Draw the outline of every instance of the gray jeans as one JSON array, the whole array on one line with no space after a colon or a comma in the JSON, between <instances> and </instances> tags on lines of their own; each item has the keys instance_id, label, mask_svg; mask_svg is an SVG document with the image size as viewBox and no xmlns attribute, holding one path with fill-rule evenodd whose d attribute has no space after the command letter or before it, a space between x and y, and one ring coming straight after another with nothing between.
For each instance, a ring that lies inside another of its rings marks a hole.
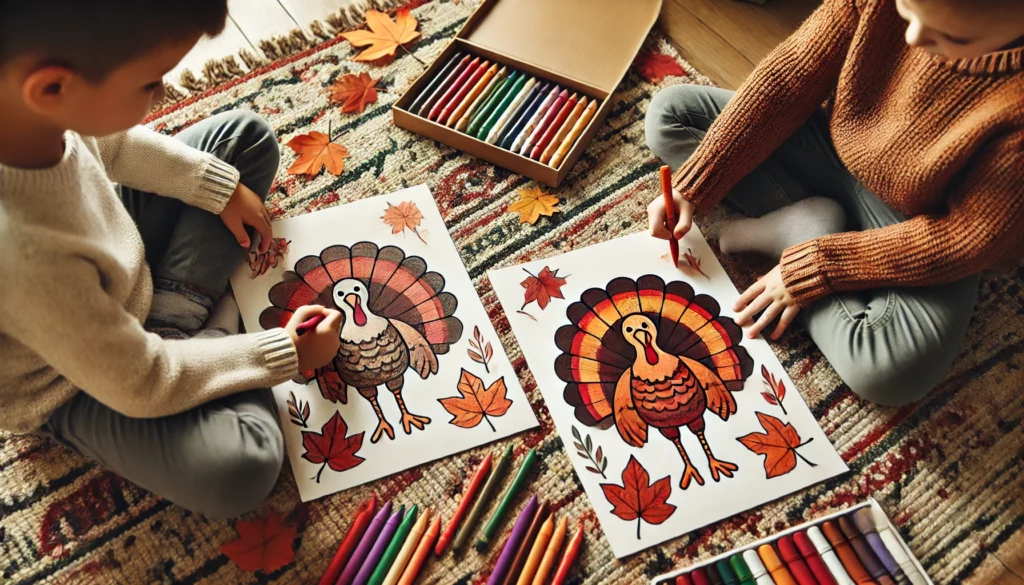
<instances>
[{"instance_id":1,"label":"gray jeans","mask_svg":"<svg viewBox=\"0 0 1024 585\"><path fill-rule=\"evenodd\" d=\"M920 400L944 378L960 348L977 298L979 276L937 286L906 288L884 288L835 294L815 302L801 312L810 335L845 383L862 398L884 405L902 405ZM834 151L825 114L819 111L764 162L735 186L726 199L746 215L755 217L811 195L830 197L840 203L847 213L849 230L867 230L903 222L907 217L887 206L850 174ZM730 90L682 84L661 90L652 101L646 117L646 139L652 151L675 170L693 154L705 133L734 93Z\"/></svg>"},{"instance_id":2,"label":"gray jeans","mask_svg":"<svg viewBox=\"0 0 1024 585\"><path fill-rule=\"evenodd\" d=\"M176 415L152 419L130 418L106 407L82 391L52 414L40 432L82 453L142 487L185 508L211 517L226 518L246 513L261 504L277 482L284 456L284 443L271 390L259 389L228 396ZM246 254L218 216L173 199L121 187L122 200L139 227L159 293L188 290L191 306L211 307L228 287L228 278ZM251 112L237 111L218 114L183 131L175 138L232 164L240 170L241 182L265 199L278 168L279 152L275 134L265 121ZM196 315L159 314L155 303L149 319L161 322L161 334L173 329L173 324L195 320ZM207 329L196 331L183 325L174 337L224 335L207 322ZM237 329L237 308L232 308L233 326Z\"/></svg>"}]
</instances>

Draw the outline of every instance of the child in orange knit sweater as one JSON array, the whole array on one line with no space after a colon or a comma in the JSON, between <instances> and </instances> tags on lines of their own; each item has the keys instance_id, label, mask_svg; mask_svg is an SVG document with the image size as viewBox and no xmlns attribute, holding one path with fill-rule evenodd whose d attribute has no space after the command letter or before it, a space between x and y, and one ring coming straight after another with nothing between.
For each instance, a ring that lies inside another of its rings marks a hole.
<instances>
[{"instance_id":1,"label":"child in orange knit sweater","mask_svg":"<svg viewBox=\"0 0 1024 585\"><path fill-rule=\"evenodd\" d=\"M646 118L649 148L676 170L673 183L678 222L669 226L660 196L648 206L653 236L685 235L695 214L704 213L724 198L751 218L725 224L719 236L723 252L758 251L779 260L778 265L745 291L734 306L751 337L778 320L771 335L774 340L800 315L817 345L852 391L873 402L895 405L919 400L944 378L963 340L976 298L981 269L1017 261L1024 227L1024 9L1018 0L826 0L798 30L761 63L737 92L687 85L669 88L656 95Z\"/></svg>"}]
</instances>

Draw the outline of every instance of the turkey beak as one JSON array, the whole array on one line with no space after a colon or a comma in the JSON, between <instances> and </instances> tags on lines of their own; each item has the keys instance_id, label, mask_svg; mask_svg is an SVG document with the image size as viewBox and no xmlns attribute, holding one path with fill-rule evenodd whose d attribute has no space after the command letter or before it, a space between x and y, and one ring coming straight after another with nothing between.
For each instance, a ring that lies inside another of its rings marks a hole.
<instances>
[{"instance_id":1,"label":"turkey beak","mask_svg":"<svg viewBox=\"0 0 1024 585\"><path fill-rule=\"evenodd\" d=\"M344 300L346 303L354 309L359 306L361 302L359 296L353 293L348 293L350 294L345 295Z\"/></svg>"},{"instance_id":2,"label":"turkey beak","mask_svg":"<svg viewBox=\"0 0 1024 585\"><path fill-rule=\"evenodd\" d=\"M651 339L651 335L647 330L637 329L633 335L634 339L635 339L645 346L650 345Z\"/></svg>"}]
</instances>

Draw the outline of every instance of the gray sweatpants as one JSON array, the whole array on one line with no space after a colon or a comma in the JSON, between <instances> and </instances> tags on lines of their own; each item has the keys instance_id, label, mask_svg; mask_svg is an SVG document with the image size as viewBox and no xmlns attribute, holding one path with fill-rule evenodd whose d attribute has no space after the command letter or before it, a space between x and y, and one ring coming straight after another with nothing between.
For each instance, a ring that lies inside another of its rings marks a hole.
<instances>
[{"instance_id":1,"label":"gray sweatpants","mask_svg":"<svg viewBox=\"0 0 1024 585\"><path fill-rule=\"evenodd\" d=\"M82 391L52 414L39 432L71 447L140 486L183 507L211 517L226 518L246 513L261 504L277 482L284 456L284 442L270 389L258 389L229 396L172 416L150 419L131 418L106 407ZM176 200L121 187L122 200L140 229L154 278L154 302L146 326L167 338L226 335L238 330L237 305L225 294L229 276L246 255L219 217ZM232 164L240 171L241 182L265 199L278 168L279 154L276 136L266 122L251 112L238 111L219 114L182 131L176 138Z\"/></svg>"},{"instance_id":2,"label":"gray sweatpants","mask_svg":"<svg viewBox=\"0 0 1024 585\"><path fill-rule=\"evenodd\" d=\"M944 378L960 348L977 298L978 275L939 286L904 288L884 288L835 294L815 302L800 312L813 340L846 384L861 397L883 405L902 405L921 399ZM847 230L856 231L882 227L904 221L907 217L887 206L850 174L834 151L824 112L818 112L754 171L738 183L726 198L747 216L757 217L792 202L814 195L832 198L842 205L848 217ZM652 101L646 117L646 139L652 151L675 170L693 154L705 133L733 95L733 91L692 85L680 85L661 90Z\"/></svg>"}]
</instances>

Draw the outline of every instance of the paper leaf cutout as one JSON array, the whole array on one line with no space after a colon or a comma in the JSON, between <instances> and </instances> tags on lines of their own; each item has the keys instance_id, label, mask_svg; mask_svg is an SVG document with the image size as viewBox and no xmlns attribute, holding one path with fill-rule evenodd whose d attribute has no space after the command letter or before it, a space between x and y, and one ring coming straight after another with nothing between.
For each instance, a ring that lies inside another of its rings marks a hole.
<instances>
[{"instance_id":1,"label":"paper leaf cutout","mask_svg":"<svg viewBox=\"0 0 1024 585\"><path fill-rule=\"evenodd\" d=\"M308 428L307 422L310 414L310 410L309 403L297 400L293 392L290 391L287 403L289 413L290 421L294 424L303 428Z\"/></svg>"},{"instance_id":2,"label":"paper leaf cutout","mask_svg":"<svg viewBox=\"0 0 1024 585\"><path fill-rule=\"evenodd\" d=\"M508 212L519 212L521 223L535 224L541 215L550 216L559 211L555 206L559 203L559 199L553 195L545 193L538 187L519 189L520 199L508 207Z\"/></svg>"},{"instance_id":3,"label":"paper leaf cutout","mask_svg":"<svg viewBox=\"0 0 1024 585\"><path fill-rule=\"evenodd\" d=\"M377 103L377 97L376 85L380 79L374 79L365 72L357 74L347 74L337 79L332 86L330 98L332 103L342 104L341 111L345 113L362 113L368 103Z\"/></svg>"},{"instance_id":4,"label":"paper leaf cutout","mask_svg":"<svg viewBox=\"0 0 1024 585\"><path fill-rule=\"evenodd\" d=\"M765 456L764 467L768 479L787 474L795 468L797 456L812 467L817 466L807 459L797 451L798 448L811 442L814 438L802 443L798 433L792 425L783 422L779 419L761 412L756 412L757 417L765 433L751 433L737 439L742 444L754 453Z\"/></svg>"},{"instance_id":5,"label":"paper leaf cutout","mask_svg":"<svg viewBox=\"0 0 1024 585\"><path fill-rule=\"evenodd\" d=\"M489 373L489 362L493 356L493 349L491 343L485 341L479 327L475 325L473 338L469 342L470 348L467 353L473 361L484 365L486 373Z\"/></svg>"},{"instance_id":6,"label":"paper leaf cutout","mask_svg":"<svg viewBox=\"0 0 1024 585\"><path fill-rule=\"evenodd\" d=\"M405 201L396 206L389 203L382 219L384 223L392 228L392 234L398 234L406 230L412 231L418 237L420 241L426 244L426 242L417 229L423 219L422 213L413 201Z\"/></svg>"},{"instance_id":7,"label":"paper leaf cutout","mask_svg":"<svg viewBox=\"0 0 1024 585\"><path fill-rule=\"evenodd\" d=\"M449 423L462 428L475 428L483 419L487 422L493 432L497 432L489 417L499 417L505 414L513 403L506 396L506 387L503 376L485 389L482 380L463 368L458 386L458 391L462 396L439 399L440 404L454 417Z\"/></svg>"},{"instance_id":8,"label":"paper leaf cutout","mask_svg":"<svg viewBox=\"0 0 1024 585\"><path fill-rule=\"evenodd\" d=\"M686 76L685 72L678 62L670 56L652 51L643 51L639 53L634 61L634 65L638 73L646 80L651 83L659 83L667 76Z\"/></svg>"},{"instance_id":9,"label":"paper leaf cutout","mask_svg":"<svg viewBox=\"0 0 1024 585\"><path fill-rule=\"evenodd\" d=\"M312 463L321 465L314 479L319 483L321 474L325 466L329 466L333 470L339 472L353 468L363 462L364 458L357 455L362 446L364 431L346 437L347 425L337 410L323 426L320 433L309 431L302 431L302 442L304 450L302 457Z\"/></svg>"},{"instance_id":10,"label":"paper leaf cutout","mask_svg":"<svg viewBox=\"0 0 1024 585\"><path fill-rule=\"evenodd\" d=\"M348 150L343 146L334 143L328 135L317 131L311 131L310 133L297 136L291 139L286 145L299 155L295 162L287 169L287 173L293 175L306 175L310 177L316 176L324 168L333 175L339 176L344 169L344 159L350 156Z\"/></svg>"},{"instance_id":11,"label":"paper leaf cutout","mask_svg":"<svg viewBox=\"0 0 1024 585\"><path fill-rule=\"evenodd\" d=\"M374 61L385 57L394 56L398 47L418 39L421 35L416 30L418 23L407 7L398 10L394 21L385 13L375 10L367 10L365 15L367 26L370 30L359 30L340 34L355 47L369 47L353 59L357 61Z\"/></svg>"},{"instance_id":12,"label":"paper leaf cutout","mask_svg":"<svg viewBox=\"0 0 1024 585\"><path fill-rule=\"evenodd\" d=\"M602 447L598 446L595 455L593 452L593 445L589 433L584 440L574 424L571 428L573 436L575 440L574 444L580 457L586 459L591 464L584 467L590 472L601 475L603 479L608 479L604 472L607 468L608 462L604 455Z\"/></svg>"},{"instance_id":13,"label":"paper leaf cutout","mask_svg":"<svg viewBox=\"0 0 1024 585\"><path fill-rule=\"evenodd\" d=\"M238 521L234 526L240 538L224 544L219 547L220 552L224 554L243 571L261 571L271 573L292 562L294 555L294 540L297 532L295 527L285 524L276 513L270 512L267 516L249 521Z\"/></svg>"},{"instance_id":14,"label":"paper leaf cutout","mask_svg":"<svg viewBox=\"0 0 1024 585\"><path fill-rule=\"evenodd\" d=\"M675 512L676 506L666 502L671 493L670 475L651 483L647 470L631 455L628 463L622 473L622 485L612 484L600 484L606 498L613 505L612 514L626 521L637 520L637 539L640 539L641 520L656 525L663 523Z\"/></svg>"},{"instance_id":15,"label":"paper leaf cutout","mask_svg":"<svg viewBox=\"0 0 1024 585\"><path fill-rule=\"evenodd\" d=\"M686 252L682 256L681 261L677 262L678 267L686 274L692 278L696 278L698 274L709 280L711 278L701 270L701 259L692 254L692 250L688 248Z\"/></svg>"},{"instance_id":16,"label":"paper leaf cutout","mask_svg":"<svg viewBox=\"0 0 1024 585\"><path fill-rule=\"evenodd\" d=\"M266 252L262 253L258 253L258 247L253 248L247 252L246 260L252 272L250 278L254 279L258 276L262 275L272 268L276 268L282 258L287 252L291 241L281 238L273 238L270 246Z\"/></svg>"},{"instance_id":17,"label":"paper leaf cutout","mask_svg":"<svg viewBox=\"0 0 1024 585\"><path fill-rule=\"evenodd\" d=\"M783 403L786 393L786 387L783 379L778 379L767 370L766 366L762 365L761 374L767 391L763 391L761 394L770 405L777 405L781 408L784 415L788 415Z\"/></svg>"},{"instance_id":18,"label":"paper leaf cutout","mask_svg":"<svg viewBox=\"0 0 1024 585\"><path fill-rule=\"evenodd\" d=\"M558 276L557 269L553 272L546 265L536 276L524 270L530 276L521 282L521 286L525 289L523 309L532 302L536 301L541 310L547 307L552 298L564 299L560 288L567 283L565 278Z\"/></svg>"}]
</instances>

